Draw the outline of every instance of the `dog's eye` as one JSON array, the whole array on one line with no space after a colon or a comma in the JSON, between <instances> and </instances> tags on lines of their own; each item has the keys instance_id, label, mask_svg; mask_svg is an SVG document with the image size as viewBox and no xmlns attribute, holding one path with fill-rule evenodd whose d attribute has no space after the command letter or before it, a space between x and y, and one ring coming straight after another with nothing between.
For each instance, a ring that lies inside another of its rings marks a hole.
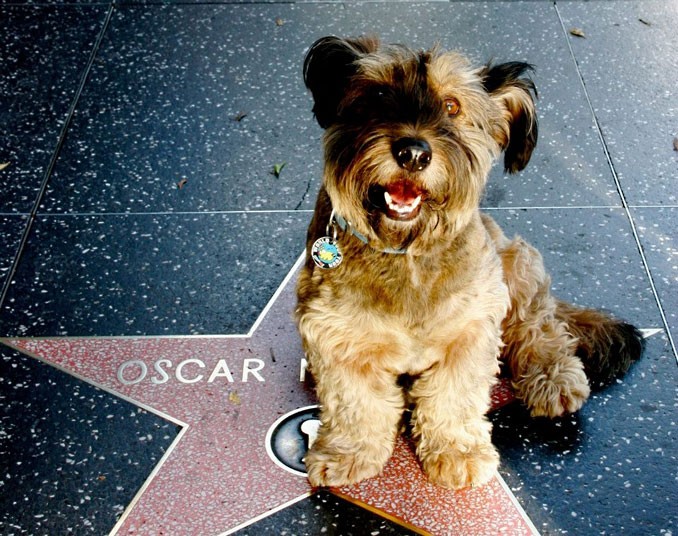
<instances>
[{"instance_id":1,"label":"dog's eye","mask_svg":"<svg viewBox=\"0 0 678 536\"><path fill-rule=\"evenodd\" d=\"M459 101L455 98L449 98L445 100L445 110L449 116L457 116L460 111L461 107Z\"/></svg>"}]
</instances>

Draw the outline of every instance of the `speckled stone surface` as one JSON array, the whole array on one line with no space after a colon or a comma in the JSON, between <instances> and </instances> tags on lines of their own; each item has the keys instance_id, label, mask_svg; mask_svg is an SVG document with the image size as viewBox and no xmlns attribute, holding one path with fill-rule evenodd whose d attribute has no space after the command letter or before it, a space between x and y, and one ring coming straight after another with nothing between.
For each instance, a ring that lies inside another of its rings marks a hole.
<instances>
[{"instance_id":1,"label":"speckled stone surface","mask_svg":"<svg viewBox=\"0 0 678 536\"><path fill-rule=\"evenodd\" d=\"M286 534L301 536L315 536L321 534L339 534L347 536L358 536L367 534L380 535L414 535L418 533L389 519L384 518L323 489L296 503L231 534L242 536L252 536L265 534L278 535Z\"/></svg>"},{"instance_id":2,"label":"speckled stone surface","mask_svg":"<svg viewBox=\"0 0 678 536\"><path fill-rule=\"evenodd\" d=\"M279 27L275 20L299 12L296 6L228 5L121 7L116 10L98 54L71 129L41 209L50 213L246 210L312 208L319 177L319 129L314 125L300 74L300 64L307 41L293 20ZM271 172L276 164L285 167L277 179Z\"/></svg>"},{"instance_id":3,"label":"speckled stone surface","mask_svg":"<svg viewBox=\"0 0 678 536\"><path fill-rule=\"evenodd\" d=\"M107 533L126 508L177 435L178 428L175 424L45 364L0 345L0 501L0 533L5 535L34 534L89 534L98 535Z\"/></svg>"},{"instance_id":4,"label":"speckled stone surface","mask_svg":"<svg viewBox=\"0 0 678 536\"><path fill-rule=\"evenodd\" d=\"M0 215L0 290L4 286L10 273L12 266L12 262L19 248L24 229L27 223L27 217L18 215Z\"/></svg>"},{"instance_id":5,"label":"speckled stone surface","mask_svg":"<svg viewBox=\"0 0 678 536\"><path fill-rule=\"evenodd\" d=\"M75 8L1 6L2 24L0 28L0 57L2 61L2 74L0 78L0 164L8 164L0 173L0 212L30 212L36 200L70 109L77 95L78 89L98 34L102 31L106 12L104 6L91 6Z\"/></svg>"},{"instance_id":6,"label":"speckled stone surface","mask_svg":"<svg viewBox=\"0 0 678 536\"><path fill-rule=\"evenodd\" d=\"M287 268L296 260L303 248L302 240L310 215L306 213L195 214L180 216L171 214L66 216L38 218L0 315L0 331L16 336L77 335L211 334L246 333L281 281Z\"/></svg>"},{"instance_id":7,"label":"speckled stone surface","mask_svg":"<svg viewBox=\"0 0 678 536\"><path fill-rule=\"evenodd\" d=\"M675 304L678 300L678 207L656 209L642 208L633 208L632 212L637 225L640 239L653 276L653 281L660 299L664 305L664 309L669 327L675 341L678 337L678 309Z\"/></svg>"},{"instance_id":8,"label":"speckled stone surface","mask_svg":"<svg viewBox=\"0 0 678 536\"><path fill-rule=\"evenodd\" d=\"M184 415L181 401L202 404L205 434L191 435L181 428L189 453L250 439L237 424L256 412L280 414L313 400L298 385L297 366L281 367L299 349L282 341L274 322L290 322L292 304L264 319L260 314L301 252L321 172L320 132L300 75L304 53L316 37L379 32L385 41L461 49L477 62L519 60L533 63L539 96L540 139L528 169L512 177L495 168L482 203L509 234L519 233L542 250L557 295L580 304L601 307L650 331L645 357L618 383L594 396L578 415L552 423L529 419L518 405L508 405L492 416L502 461L501 475L542 534L676 534L676 457L676 340L678 302L676 264L678 154L675 150L676 4L659 0L434 2L194 2L0 2L0 167L0 220L0 336L22 337L29 350L72 371L81 358L90 363L85 372L102 374L117 387L115 360L149 360L147 379L122 391ZM5 348L0 387L5 398L1 434L10 429L15 443L11 473L14 496L33 500L25 516L2 503L0 531L19 534L108 532L126 507L137 504L139 517L126 516L114 533L153 533L154 524L176 528L183 520L166 510L163 501L189 489L195 496L196 527L226 530L214 521L230 514L238 524L267 514L269 475L297 482L279 496L283 501L307 498L267 519L272 531L303 514L318 521L304 478L285 474L255 447L267 469L256 468L255 508L246 500L248 484L233 480L230 457L209 465L196 456L187 465L156 462L177 434L176 424L145 412L89 386ZM75 426L84 433L123 406L104 454L112 475L131 471L122 491L84 467L50 492L37 473L52 482L58 463L30 458L37 448ZM161 372L149 365L163 359L184 359L183 379L214 373L208 369L222 350L242 365L255 341L229 337L259 326L261 359L295 384L267 383L275 401L243 388L210 389L201 381L173 386L169 397ZM149 433L153 438L141 464L130 468L116 437L137 447ZM209 489L233 502L209 512L199 498ZM148 478L163 485L131 504L135 490ZM390 510L414 520L418 509L399 498ZM192 334L219 335L223 344L218 352ZM388 482L370 489L373 505L389 489ZM64 530L44 530L51 516ZM568 33L581 27L584 39ZM278 178L270 172L285 163ZM145 340L141 335L172 336Z\"/></svg>"}]
</instances>

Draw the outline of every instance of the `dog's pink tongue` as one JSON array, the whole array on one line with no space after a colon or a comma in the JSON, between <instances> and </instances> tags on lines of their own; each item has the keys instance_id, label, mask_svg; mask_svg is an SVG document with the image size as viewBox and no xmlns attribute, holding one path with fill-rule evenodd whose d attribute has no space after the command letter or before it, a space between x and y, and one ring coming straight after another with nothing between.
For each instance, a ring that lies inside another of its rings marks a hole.
<instances>
[{"instance_id":1,"label":"dog's pink tongue","mask_svg":"<svg viewBox=\"0 0 678 536\"><path fill-rule=\"evenodd\" d=\"M421 196L423 192L417 185L410 181L404 180L389 185L385 188L391 198L391 201L396 204L405 206L410 205L415 201L417 197Z\"/></svg>"}]
</instances>

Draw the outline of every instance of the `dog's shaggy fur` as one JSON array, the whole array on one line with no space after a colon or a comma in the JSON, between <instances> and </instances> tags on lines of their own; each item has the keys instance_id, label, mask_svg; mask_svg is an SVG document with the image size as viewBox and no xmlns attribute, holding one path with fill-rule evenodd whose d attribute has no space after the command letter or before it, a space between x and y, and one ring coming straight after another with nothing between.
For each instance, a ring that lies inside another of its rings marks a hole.
<instances>
[{"instance_id":1,"label":"dog's shaggy fur","mask_svg":"<svg viewBox=\"0 0 678 536\"><path fill-rule=\"evenodd\" d=\"M636 329L601 313L568 305L552 297L540 253L520 238L508 239L490 217L480 213L479 204L492 163L503 151L506 170L516 173L527 164L538 137L529 65L515 62L474 68L460 54L438 50L415 52L401 46L382 46L373 38L343 39L328 36L314 43L304 63L304 79L313 96L315 117L325 132L324 179L308 234L308 257L299 279L296 318L322 407L319 436L305 458L312 485L346 485L379 474L392 452L405 408L412 407L411 428L419 459L431 481L453 489L484 483L494 474L500 458L491 442L491 426L487 418L491 390L503 361L519 397L535 416L555 417L578 410L590 394L590 385L605 382L622 372L640 355L642 339ZM317 266L310 253L316 239L334 234L344 262L330 270Z\"/></svg>"}]
</instances>

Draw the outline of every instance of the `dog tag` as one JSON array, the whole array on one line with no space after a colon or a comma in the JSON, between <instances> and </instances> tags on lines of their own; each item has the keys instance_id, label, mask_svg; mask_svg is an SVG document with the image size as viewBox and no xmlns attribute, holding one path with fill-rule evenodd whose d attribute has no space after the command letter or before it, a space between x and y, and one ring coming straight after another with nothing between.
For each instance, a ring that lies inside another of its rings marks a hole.
<instances>
[{"instance_id":1,"label":"dog tag","mask_svg":"<svg viewBox=\"0 0 678 536\"><path fill-rule=\"evenodd\" d=\"M316 240L313 245L311 251L311 256L315 264L322 269L331 269L335 268L341 264L343 257L335 241L327 235Z\"/></svg>"}]
</instances>

